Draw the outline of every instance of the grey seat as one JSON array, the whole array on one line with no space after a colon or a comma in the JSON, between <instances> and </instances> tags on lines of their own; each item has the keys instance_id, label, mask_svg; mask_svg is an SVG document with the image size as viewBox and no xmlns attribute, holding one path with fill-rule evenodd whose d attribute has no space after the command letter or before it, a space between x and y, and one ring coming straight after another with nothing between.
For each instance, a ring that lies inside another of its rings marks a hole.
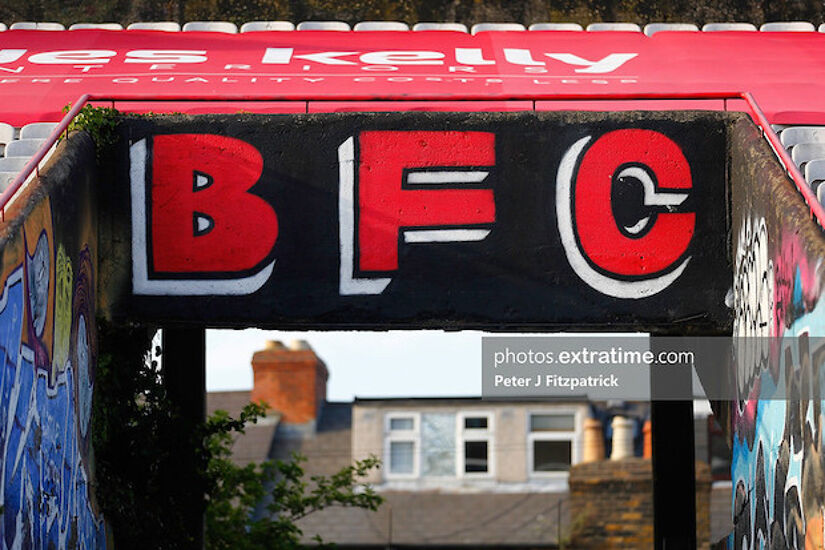
<instances>
[{"instance_id":1,"label":"grey seat","mask_svg":"<svg viewBox=\"0 0 825 550\"><path fill-rule=\"evenodd\" d=\"M17 176L19 172L0 171L0 192L4 191L7 189Z\"/></svg>"},{"instance_id":2,"label":"grey seat","mask_svg":"<svg viewBox=\"0 0 825 550\"><path fill-rule=\"evenodd\" d=\"M825 159L825 143L801 143L793 146L791 155L794 162L798 167L802 167L805 164L813 160L821 159Z\"/></svg>"},{"instance_id":3,"label":"grey seat","mask_svg":"<svg viewBox=\"0 0 825 550\"><path fill-rule=\"evenodd\" d=\"M22 127L20 133L20 139L45 139L49 137L58 123L48 122L39 122L37 123L31 123Z\"/></svg>"},{"instance_id":4,"label":"grey seat","mask_svg":"<svg viewBox=\"0 0 825 550\"><path fill-rule=\"evenodd\" d=\"M171 32L178 32L182 29L178 22L165 21L163 22L138 22L132 23L127 26L127 30L153 30Z\"/></svg>"},{"instance_id":5,"label":"grey seat","mask_svg":"<svg viewBox=\"0 0 825 550\"><path fill-rule=\"evenodd\" d=\"M544 23L534 23L529 26L529 31L582 31L583 27L579 24L575 23L568 23L560 22L558 23L550 22Z\"/></svg>"},{"instance_id":6,"label":"grey seat","mask_svg":"<svg viewBox=\"0 0 825 550\"><path fill-rule=\"evenodd\" d=\"M0 157L0 172L12 172L16 174L20 172L26 165L29 162L30 158L26 157Z\"/></svg>"},{"instance_id":7,"label":"grey seat","mask_svg":"<svg viewBox=\"0 0 825 550\"><path fill-rule=\"evenodd\" d=\"M193 21L185 23L182 29L185 32L218 32L234 34L238 32L237 26L233 23L226 21Z\"/></svg>"},{"instance_id":8,"label":"grey seat","mask_svg":"<svg viewBox=\"0 0 825 550\"><path fill-rule=\"evenodd\" d=\"M414 25L412 29L414 31L454 31L467 33L468 30L467 26L461 23L443 22L419 22Z\"/></svg>"},{"instance_id":9,"label":"grey seat","mask_svg":"<svg viewBox=\"0 0 825 550\"><path fill-rule=\"evenodd\" d=\"M736 31L757 31L754 24L742 22L721 22L719 23L707 23L702 28L702 32L713 32Z\"/></svg>"},{"instance_id":10,"label":"grey seat","mask_svg":"<svg viewBox=\"0 0 825 550\"><path fill-rule=\"evenodd\" d=\"M812 187L818 186L818 182L825 180L825 160L810 160L805 166L804 172L805 178Z\"/></svg>"},{"instance_id":11,"label":"grey seat","mask_svg":"<svg viewBox=\"0 0 825 550\"><path fill-rule=\"evenodd\" d=\"M630 32L641 32L641 29L638 24L627 22L602 22L600 23L591 23L586 28L587 31L592 32L619 31Z\"/></svg>"},{"instance_id":12,"label":"grey seat","mask_svg":"<svg viewBox=\"0 0 825 550\"><path fill-rule=\"evenodd\" d=\"M472 26L470 33L474 35L481 32L488 32L495 31L493 32L508 31L522 31L526 30L523 24L517 23L479 23Z\"/></svg>"},{"instance_id":13,"label":"grey seat","mask_svg":"<svg viewBox=\"0 0 825 550\"><path fill-rule=\"evenodd\" d=\"M761 25L759 30L762 32L814 32L815 28L813 24L809 22L797 21L790 22L769 22Z\"/></svg>"},{"instance_id":14,"label":"grey seat","mask_svg":"<svg viewBox=\"0 0 825 550\"><path fill-rule=\"evenodd\" d=\"M296 28L293 23L288 21L251 21L243 24L240 28L240 33L267 31L292 31Z\"/></svg>"},{"instance_id":15,"label":"grey seat","mask_svg":"<svg viewBox=\"0 0 825 550\"><path fill-rule=\"evenodd\" d=\"M321 30L344 31L349 31L350 27L347 23L340 21L306 21L298 24L296 29L300 31Z\"/></svg>"},{"instance_id":16,"label":"grey seat","mask_svg":"<svg viewBox=\"0 0 825 550\"><path fill-rule=\"evenodd\" d=\"M365 21L357 23L353 28L353 31L361 32L364 31L405 31L409 30L409 26L405 23L396 21Z\"/></svg>"},{"instance_id":17,"label":"grey seat","mask_svg":"<svg viewBox=\"0 0 825 550\"><path fill-rule=\"evenodd\" d=\"M61 30L59 31L65 30L64 25L56 22L15 22L10 27L11 30L50 30L54 31Z\"/></svg>"},{"instance_id":18,"label":"grey seat","mask_svg":"<svg viewBox=\"0 0 825 550\"><path fill-rule=\"evenodd\" d=\"M825 126L792 126L784 129L779 133L780 141L784 147L789 148L802 143L810 143L825 142Z\"/></svg>"},{"instance_id":19,"label":"grey seat","mask_svg":"<svg viewBox=\"0 0 825 550\"><path fill-rule=\"evenodd\" d=\"M5 157L24 157L29 158L39 151L40 149L46 141L45 139L21 139L10 142L6 147L5 152Z\"/></svg>"},{"instance_id":20,"label":"grey seat","mask_svg":"<svg viewBox=\"0 0 825 550\"><path fill-rule=\"evenodd\" d=\"M13 126L9 124L0 122L0 150L6 146L10 142L14 140L15 130Z\"/></svg>"},{"instance_id":21,"label":"grey seat","mask_svg":"<svg viewBox=\"0 0 825 550\"><path fill-rule=\"evenodd\" d=\"M91 29L114 30L121 30L124 28L118 23L75 23L70 26L68 30L87 30Z\"/></svg>"},{"instance_id":22,"label":"grey seat","mask_svg":"<svg viewBox=\"0 0 825 550\"><path fill-rule=\"evenodd\" d=\"M651 23L644 26L644 35L651 36L657 32L680 31L697 31L699 30L697 25L690 23Z\"/></svg>"}]
</instances>

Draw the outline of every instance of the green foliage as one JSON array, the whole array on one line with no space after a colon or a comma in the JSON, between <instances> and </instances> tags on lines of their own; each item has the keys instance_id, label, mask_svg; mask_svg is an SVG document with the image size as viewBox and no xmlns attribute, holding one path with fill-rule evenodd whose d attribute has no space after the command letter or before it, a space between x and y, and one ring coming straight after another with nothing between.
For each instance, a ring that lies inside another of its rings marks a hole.
<instances>
[{"instance_id":1,"label":"green foliage","mask_svg":"<svg viewBox=\"0 0 825 550\"><path fill-rule=\"evenodd\" d=\"M374 456L344 468L331 476L312 476L307 483L303 465L307 458L296 454L291 461L271 461L239 467L232 462L230 446L233 432L243 432L244 422L255 421L262 412L261 405L250 404L245 408L240 420L232 420L225 411L218 411L208 420L210 461L207 472L209 497L206 515L206 549L211 550L278 550L299 548L302 533L296 522L307 515L331 506L357 507L376 511L383 499L369 486L360 483L370 470L380 464Z\"/></svg>"},{"instance_id":2,"label":"green foliage","mask_svg":"<svg viewBox=\"0 0 825 550\"><path fill-rule=\"evenodd\" d=\"M116 130L121 118L121 113L115 109L107 107L97 107L86 104L68 126L68 131L87 131L95 142L98 158L102 158L105 151L116 143L117 139ZM68 113L71 109L71 103L63 107L63 113Z\"/></svg>"},{"instance_id":3,"label":"green foliage","mask_svg":"<svg viewBox=\"0 0 825 550\"><path fill-rule=\"evenodd\" d=\"M187 521L197 509L205 511L207 547L211 550L264 550L297 548L302 533L295 522L306 515L330 506L352 506L375 510L383 499L361 480L379 463L374 457L358 462L331 476L313 476L306 481L300 455L287 462L267 462L240 467L231 462L231 445L235 436L266 413L263 404L248 404L238 419L220 411L192 430L182 430L189 420L171 404L164 383L164 369L148 359L152 333L143 327L113 328L99 319L100 350L96 374L92 422L92 438L94 462L93 494L97 505L111 527L116 548L192 549L194 542L187 534ZM194 453L194 465L181 466L182 458Z\"/></svg>"},{"instance_id":4,"label":"green foliage","mask_svg":"<svg viewBox=\"0 0 825 550\"><path fill-rule=\"evenodd\" d=\"M146 361L151 344L151 333L143 328L113 329L100 320L99 325L100 351L96 374L92 421L95 468L94 493L104 516L112 527L116 548L152 548L160 550L192 547L186 536L185 519L178 513L176 503L169 490L180 482L174 474L179 448L190 448L197 443L194 433L189 440L182 440L177 424L181 415L169 403L158 365Z\"/></svg>"}]
</instances>

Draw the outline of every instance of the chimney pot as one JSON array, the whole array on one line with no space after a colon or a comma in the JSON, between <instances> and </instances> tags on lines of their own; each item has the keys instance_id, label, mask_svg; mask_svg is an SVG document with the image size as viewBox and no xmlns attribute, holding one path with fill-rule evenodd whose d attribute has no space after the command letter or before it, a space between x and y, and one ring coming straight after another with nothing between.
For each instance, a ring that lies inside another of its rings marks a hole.
<instances>
[{"instance_id":1,"label":"chimney pot","mask_svg":"<svg viewBox=\"0 0 825 550\"><path fill-rule=\"evenodd\" d=\"M633 441L633 421L621 416L614 416L612 423L613 434L612 443L611 460L617 460L634 456Z\"/></svg>"}]
</instances>

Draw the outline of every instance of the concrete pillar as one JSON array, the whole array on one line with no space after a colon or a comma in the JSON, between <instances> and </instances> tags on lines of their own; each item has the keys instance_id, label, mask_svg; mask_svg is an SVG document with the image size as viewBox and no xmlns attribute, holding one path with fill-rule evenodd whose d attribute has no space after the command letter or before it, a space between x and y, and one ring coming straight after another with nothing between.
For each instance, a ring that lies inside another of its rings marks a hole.
<instances>
[{"instance_id":1,"label":"concrete pillar","mask_svg":"<svg viewBox=\"0 0 825 550\"><path fill-rule=\"evenodd\" d=\"M617 416L613 418L612 425L613 432L612 445L611 460L617 460L634 457L633 440L633 421L621 416Z\"/></svg>"}]
</instances>

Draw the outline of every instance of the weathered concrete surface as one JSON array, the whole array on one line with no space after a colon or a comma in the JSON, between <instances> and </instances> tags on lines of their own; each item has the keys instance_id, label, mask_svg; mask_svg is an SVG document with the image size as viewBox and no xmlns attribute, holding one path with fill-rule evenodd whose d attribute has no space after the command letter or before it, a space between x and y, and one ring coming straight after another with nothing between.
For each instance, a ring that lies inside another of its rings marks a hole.
<instances>
[{"instance_id":1,"label":"weathered concrete surface","mask_svg":"<svg viewBox=\"0 0 825 550\"><path fill-rule=\"evenodd\" d=\"M717 113L416 113L173 117L127 120L122 132L117 175L105 200L106 223L106 314L115 319L199 323L224 326L344 328L430 327L506 329L575 328L720 333L730 330L730 314L723 301L730 284L725 179L728 123L736 116Z\"/></svg>"}]
</instances>

